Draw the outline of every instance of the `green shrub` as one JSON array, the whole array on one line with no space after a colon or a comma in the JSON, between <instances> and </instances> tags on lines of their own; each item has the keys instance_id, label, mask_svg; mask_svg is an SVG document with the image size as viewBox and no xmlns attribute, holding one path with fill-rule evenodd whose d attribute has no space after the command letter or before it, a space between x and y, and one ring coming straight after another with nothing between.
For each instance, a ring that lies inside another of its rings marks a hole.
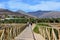
<instances>
[{"instance_id":1,"label":"green shrub","mask_svg":"<svg viewBox=\"0 0 60 40\"><path fill-rule=\"evenodd\" d=\"M39 33L39 29L37 25L33 30L35 33Z\"/></svg>"}]
</instances>

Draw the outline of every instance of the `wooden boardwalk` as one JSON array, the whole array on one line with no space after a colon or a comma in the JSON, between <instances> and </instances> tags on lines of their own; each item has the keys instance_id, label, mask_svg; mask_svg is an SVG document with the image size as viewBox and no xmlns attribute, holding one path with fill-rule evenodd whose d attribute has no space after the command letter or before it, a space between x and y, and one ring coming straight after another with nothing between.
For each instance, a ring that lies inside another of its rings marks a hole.
<instances>
[{"instance_id":1,"label":"wooden boardwalk","mask_svg":"<svg viewBox=\"0 0 60 40\"><path fill-rule=\"evenodd\" d=\"M37 34L32 31L35 28L30 25L25 28L25 30L21 34L16 37L15 37L15 40L60 40L60 34L59 33L60 33L60 27L59 28L56 28L54 25L51 25L52 27L45 27L45 26L41 26L41 27L39 27L39 32L40 32L40 34ZM56 33L57 33L57 36L56 36ZM55 32L55 30L57 31ZM52 32L50 33L50 32ZM50 34L52 34L50 35ZM34 39L35 38L35 39Z\"/></svg>"},{"instance_id":2,"label":"wooden boardwalk","mask_svg":"<svg viewBox=\"0 0 60 40\"><path fill-rule=\"evenodd\" d=\"M34 40L32 29L32 26L30 25L28 26L27 26L25 30L19 35L16 37L15 36L15 40Z\"/></svg>"}]
</instances>

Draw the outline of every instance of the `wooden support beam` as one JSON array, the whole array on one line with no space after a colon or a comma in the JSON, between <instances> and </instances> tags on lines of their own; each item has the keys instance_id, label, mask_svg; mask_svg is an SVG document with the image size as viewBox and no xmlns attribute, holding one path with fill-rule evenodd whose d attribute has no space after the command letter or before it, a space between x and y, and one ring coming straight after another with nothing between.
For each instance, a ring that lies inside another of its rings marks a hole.
<instances>
[{"instance_id":1,"label":"wooden support beam","mask_svg":"<svg viewBox=\"0 0 60 40\"><path fill-rule=\"evenodd\" d=\"M48 36L48 39L51 40L50 34L47 27L46 28L46 32Z\"/></svg>"},{"instance_id":2,"label":"wooden support beam","mask_svg":"<svg viewBox=\"0 0 60 40\"><path fill-rule=\"evenodd\" d=\"M52 28L53 40L57 40L57 38L53 28Z\"/></svg>"},{"instance_id":3,"label":"wooden support beam","mask_svg":"<svg viewBox=\"0 0 60 40\"><path fill-rule=\"evenodd\" d=\"M58 29L58 34L59 40L60 40L60 29Z\"/></svg>"}]
</instances>

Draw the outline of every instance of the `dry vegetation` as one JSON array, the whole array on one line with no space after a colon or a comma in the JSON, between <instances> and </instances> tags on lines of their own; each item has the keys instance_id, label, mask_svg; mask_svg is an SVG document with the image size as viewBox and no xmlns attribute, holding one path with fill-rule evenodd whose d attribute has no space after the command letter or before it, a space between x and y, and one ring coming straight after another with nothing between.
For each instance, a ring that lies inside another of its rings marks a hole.
<instances>
[{"instance_id":1,"label":"dry vegetation","mask_svg":"<svg viewBox=\"0 0 60 40\"><path fill-rule=\"evenodd\" d=\"M0 24L1 27L5 27L9 26L7 27L12 26L23 26L27 24L20 23L22 24L18 23L13 23L11 24Z\"/></svg>"},{"instance_id":2,"label":"dry vegetation","mask_svg":"<svg viewBox=\"0 0 60 40\"><path fill-rule=\"evenodd\" d=\"M60 23L52 23L50 24L56 27L60 27Z\"/></svg>"},{"instance_id":3,"label":"dry vegetation","mask_svg":"<svg viewBox=\"0 0 60 40\"><path fill-rule=\"evenodd\" d=\"M1 35L3 31L4 30L0 30L0 37Z\"/></svg>"}]
</instances>

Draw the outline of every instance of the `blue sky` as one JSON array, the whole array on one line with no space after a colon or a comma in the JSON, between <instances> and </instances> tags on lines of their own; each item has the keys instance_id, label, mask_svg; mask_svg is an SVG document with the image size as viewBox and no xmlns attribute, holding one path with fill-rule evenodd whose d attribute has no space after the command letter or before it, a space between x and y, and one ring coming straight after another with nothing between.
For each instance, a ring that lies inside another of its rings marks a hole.
<instances>
[{"instance_id":1,"label":"blue sky","mask_svg":"<svg viewBox=\"0 0 60 40\"><path fill-rule=\"evenodd\" d=\"M60 0L0 0L0 8L8 9L13 11L22 10L27 12L32 11L42 10L49 11L49 10L56 11L60 11Z\"/></svg>"}]
</instances>

